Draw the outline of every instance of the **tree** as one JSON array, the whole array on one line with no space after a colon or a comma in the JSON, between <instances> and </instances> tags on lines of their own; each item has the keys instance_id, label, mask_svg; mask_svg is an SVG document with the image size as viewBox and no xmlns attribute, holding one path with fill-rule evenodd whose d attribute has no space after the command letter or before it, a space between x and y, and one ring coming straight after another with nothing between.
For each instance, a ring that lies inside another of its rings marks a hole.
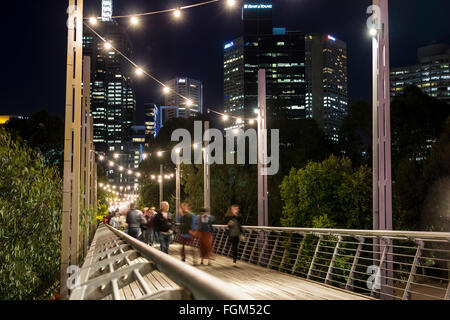
<instances>
[{"instance_id":1,"label":"tree","mask_svg":"<svg viewBox=\"0 0 450 320\"><path fill-rule=\"evenodd\" d=\"M51 116L45 111L39 111L26 120L22 119L10 119L5 125L6 130L15 138L19 137L26 141L29 147L35 149L42 155L46 162L57 165L62 175L63 170L64 140L64 122L59 116Z\"/></svg>"},{"instance_id":2,"label":"tree","mask_svg":"<svg viewBox=\"0 0 450 320\"><path fill-rule=\"evenodd\" d=\"M362 166L357 169L353 169L350 160L346 157L338 158L333 155L321 163L309 162L304 169L293 169L280 186L281 196L284 203L281 222L284 227L307 227L332 226L351 229L370 229L372 225L372 212L371 199L372 195L371 184L371 170L366 166Z\"/></svg>"},{"instance_id":3,"label":"tree","mask_svg":"<svg viewBox=\"0 0 450 320\"><path fill-rule=\"evenodd\" d=\"M42 155L35 152L20 139L14 139L5 130L0 128L0 267L0 299L4 300L13 299L40 299L48 297L57 292L60 263L62 195L62 180L57 169L45 161Z\"/></svg>"},{"instance_id":4,"label":"tree","mask_svg":"<svg viewBox=\"0 0 450 320\"><path fill-rule=\"evenodd\" d=\"M348 114L342 122L339 134L339 146L340 150L345 156L350 158L354 166L365 165L372 166L372 107L367 101L359 100L350 105Z\"/></svg>"}]
</instances>

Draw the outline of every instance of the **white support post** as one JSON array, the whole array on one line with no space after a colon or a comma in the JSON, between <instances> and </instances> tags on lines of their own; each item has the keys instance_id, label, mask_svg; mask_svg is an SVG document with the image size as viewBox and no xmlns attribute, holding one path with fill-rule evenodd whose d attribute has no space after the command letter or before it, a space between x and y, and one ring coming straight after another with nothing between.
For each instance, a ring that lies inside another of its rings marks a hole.
<instances>
[{"instance_id":1,"label":"white support post","mask_svg":"<svg viewBox=\"0 0 450 320\"><path fill-rule=\"evenodd\" d=\"M374 15L374 25L377 31L373 38L373 230L392 230L392 188L391 165L391 139L390 116L390 82L389 37L389 23L388 0L373 0L373 4L377 7L377 14ZM392 247L388 245L388 250L385 264L383 269L387 271L383 278L381 291L392 295L392 284L390 278L392 278ZM379 251L380 242L374 241L374 252ZM379 261L379 254L374 254L374 260Z\"/></svg>"},{"instance_id":2,"label":"white support post","mask_svg":"<svg viewBox=\"0 0 450 320\"><path fill-rule=\"evenodd\" d=\"M79 197L80 185L80 164L81 100L82 64L83 50L82 46L83 26L83 0L68 0L69 5L67 54L66 77L65 132L64 155L63 209L62 226L61 255L61 299L67 299L69 294L67 286L67 280L68 278L67 269L70 265L78 265L79 233L79 221L80 201Z\"/></svg>"},{"instance_id":3,"label":"white support post","mask_svg":"<svg viewBox=\"0 0 450 320\"><path fill-rule=\"evenodd\" d=\"M210 138L209 133L209 121L206 121L204 124L205 139L204 160L204 207L208 209L209 210L211 210L210 177L209 153L209 142Z\"/></svg>"}]
</instances>

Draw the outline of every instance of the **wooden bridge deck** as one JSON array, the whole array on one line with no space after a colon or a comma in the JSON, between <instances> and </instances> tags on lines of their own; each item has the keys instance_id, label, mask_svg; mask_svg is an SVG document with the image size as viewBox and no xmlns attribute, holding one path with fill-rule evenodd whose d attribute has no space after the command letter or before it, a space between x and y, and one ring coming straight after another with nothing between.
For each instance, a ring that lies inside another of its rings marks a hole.
<instances>
[{"instance_id":1,"label":"wooden bridge deck","mask_svg":"<svg viewBox=\"0 0 450 320\"><path fill-rule=\"evenodd\" d=\"M264 300L367 300L371 298L311 281L272 270L246 262L238 261L235 266L231 259L217 254L211 266L205 265L197 265L198 268L226 282L247 294L257 299ZM170 245L169 254L180 259L181 245L175 243ZM192 265L193 262L190 249L187 249L187 263ZM199 264L200 262L197 252L197 258Z\"/></svg>"}]
</instances>

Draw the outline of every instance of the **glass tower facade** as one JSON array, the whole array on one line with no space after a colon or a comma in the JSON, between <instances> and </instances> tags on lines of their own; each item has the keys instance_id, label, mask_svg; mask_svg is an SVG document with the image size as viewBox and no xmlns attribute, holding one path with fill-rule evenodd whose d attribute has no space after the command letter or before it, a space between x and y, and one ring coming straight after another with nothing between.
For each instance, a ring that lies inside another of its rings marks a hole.
<instances>
[{"instance_id":1,"label":"glass tower facade","mask_svg":"<svg viewBox=\"0 0 450 320\"><path fill-rule=\"evenodd\" d=\"M136 106L135 96L130 75L130 68L128 63L118 54L113 50L106 50L102 41L88 29L85 29L83 45L85 55L91 56L92 63L91 76L91 112L94 123L94 144L97 151L106 155L108 159L113 159L113 154L118 154L120 158L113 160L118 164L126 169L130 167L132 155L130 151L132 128ZM130 42L123 30L119 27L115 21L101 20L96 27L96 32L103 36L116 48L127 56L131 56L132 51ZM116 172L108 169L108 177L111 183L122 184L131 183L123 172Z\"/></svg>"},{"instance_id":2,"label":"glass tower facade","mask_svg":"<svg viewBox=\"0 0 450 320\"><path fill-rule=\"evenodd\" d=\"M430 46L419 48L418 52L419 64L411 66L396 68L391 68L391 98L403 92L404 88L410 85L414 85L418 87L424 92L430 96L438 99L446 103L450 103L450 46L446 44L436 44Z\"/></svg>"}]
</instances>

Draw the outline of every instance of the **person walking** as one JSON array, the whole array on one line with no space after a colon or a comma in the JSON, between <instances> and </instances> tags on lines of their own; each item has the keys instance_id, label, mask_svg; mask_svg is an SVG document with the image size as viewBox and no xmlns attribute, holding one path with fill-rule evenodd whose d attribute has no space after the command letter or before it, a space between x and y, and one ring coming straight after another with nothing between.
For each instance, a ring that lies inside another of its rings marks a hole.
<instances>
[{"instance_id":1,"label":"person walking","mask_svg":"<svg viewBox=\"0 0 450 320\"><path fill-rule=\"evenodd\" d=\"M142 240L141 235L142 237L142 232L140 227L141 223L145 223L146 222L142 212L140 210L136 209L136 205L134 203L130 204L130 209L128 213L127 214L126 221L128 225L128 234L133 237L139 240Z\"/></svg>"},{"instance_id":2,"label":"person walking","mask_svg":"<svg viewBox=\"0 0 450 320\"><path fill-rule=\"evenodd\" d=\"M240 209L238 205L233 205L229 207L226 215L225 220L229 228L229 235L232 248L233 263L236 264L237 260L238 250L240 238L242 231L241 224L242 226L242 217L240 214Z\"/></svg>"},{"instance_id":3,"label":"person walking","mask_svg":"<svg viewBox=\"0 0 450 320\"><path fill-rule=\"evenodd\" d=\"M200 247L201 264L203 265L204 258L208 260L208 265L211 265L211 260L215 260L214 259L212 247L213 241L213 229L214 217L210 215L209 209L203 207L200 211L200 217L198 223L198 227Z\"/></svg>"},{"instance_id":4,"label":"person walking","mask_svg":"<svg viewBox=\"0 0 450 320\"><path fill-rule=\"evenodd\" d=\"M171 237L173 233L174 223L171 216L169 212L169 202L162 202L160 211L155 215L154 220L154 229L158 232L160 245L160 250L168 255L169 252L169 248Z\"/></svg>"},{"instance_id":5,"label":"person walking","mask_svg":"<svg viewBox=\"0 0 450 320\"><path fill-rule=\"evenodd\" d=\"M185 246L191 246L191 250L193 259L193 265L197 265L196 254L196 250L193 246L194 234L193 225L195 225L194 218L195 220L193 213L190 212L190 206L186 203L182 203L180 207L181 226L180 235L180 241L182 246L181 253L181 259L184 263L186 260L186 252Z\"/></svg>"},{"instance_id":6,"label":"person walking","mask_svg":"<svg viewBox=\"0 0 450 320\"><path fill-rule=\"evenodd\" d=\"M116 209L115 215L111 218L110 223L111 226L116 229L119 229L120 219L119 221L120 217L120 213Z\"/></svg>"},{"instance_id":7,"label":"person walking","mask_svg":"<svg viewBox=\"0 0 450 320\"><path fill-rule=\"evenodd\" d=\"M148 243L148 232L147 227L149 216L148 218L149 208L146 207L142 209L143 215L145 222L141 223L140 227L142 232L142 241L146 243Z\"/></svg>"},{"instance_id":8,"label":"person walking","mask_svg":"<svg viewBox=\"0 0 450 320\"><path fill-rule=\"evenodd\" d=\"M154 225L155 220L154 219L157 213L155 207L152 207L149 211L148 217L149 215L147 226L147 232L149 233L148 244L152 246L154 246L156 242L159 242L157 235L157 233L155 230L155 223Z\"/></svg>"}]
</instances>

